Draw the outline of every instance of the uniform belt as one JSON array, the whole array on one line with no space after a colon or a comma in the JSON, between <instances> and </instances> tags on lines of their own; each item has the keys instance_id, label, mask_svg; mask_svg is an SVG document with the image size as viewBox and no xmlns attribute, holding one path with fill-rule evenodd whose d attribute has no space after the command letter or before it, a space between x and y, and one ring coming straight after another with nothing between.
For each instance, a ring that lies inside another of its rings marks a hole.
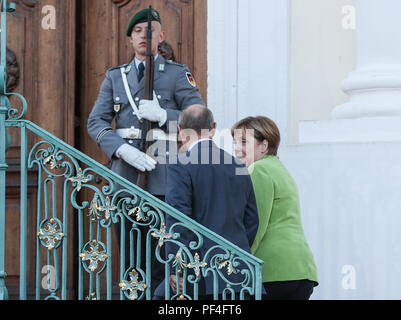
<instances>
[{"instance_id":1,"label":"uniform belt","mask_svg":"<svg viewBox=\"0 0 401 320\"><path fill-rule=\"evenodd\" d=\"M116 131L117 135L124 139L137 140L145 139L145 137L142 137L142 131L143 130L132 127L132 128L121 129L117 129ZM166 133L162 130L158 129L154 129L151 131L152 135L153 136L149 136L149 141L171 141L176 142L177 140L177 134L175 133Z\"/></svg>"},{"instance_id":2,"label":"uniform belt","mask_svg":"<svg viewBox=\"0 0 401 320\"><path fill-rule=\"evenodd\" d=\"M121 138L126 139L135 140L140 139L138 140L142 139L142 130L135 128L131 127L133 128L120 129L116 129L116 134L120 136Z\"/></svg>"}]
</instances>

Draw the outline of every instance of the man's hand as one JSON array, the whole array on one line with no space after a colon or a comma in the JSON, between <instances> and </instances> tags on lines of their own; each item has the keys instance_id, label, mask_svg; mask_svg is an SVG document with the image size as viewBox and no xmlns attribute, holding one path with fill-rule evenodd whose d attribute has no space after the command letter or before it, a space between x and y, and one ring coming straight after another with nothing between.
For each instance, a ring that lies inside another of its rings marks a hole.
<instances>
[{"instance_id":1,"label":"man's hand","mask_svg":"<svg viewBox=\"0 0 401 320\"><path fill-rule=\"evenodd\" d=\"M123 144L116 152L117 157L122 159L129 164L139 170L143 172L147 171L151 171L155 169L157 162L149 156L136 148L131 146L128 144Z\"/></svg>"},{"instance_id":2,"label":"man's hand","mask_svg":"<svg viewBox=\"0 0 401 320\"><path fill-rule=\"evenodd\" d=\"M177 279L176 275L170 275L170 286L175 295L176 293L177 295ZM180 282L179 280L180 288L180 294L182 294L183 290L183 279L184 278L180 277Z\"/></svg>"},{"instance_id":3,"label":"man's hand","mask_svg":"<svg viewBox=\"0 0 401 320\"><path fill-rule=\"evenodd\" d=\"M159 127L161 127L166 123L167 119L167 112L165 109L161 108L158 100L156 96L155 92L153 92L153 100L141 100L139 104L139 114L140 118L143 118L152 122L157 122L159 123Z\"/></svg>"}]
</instances>

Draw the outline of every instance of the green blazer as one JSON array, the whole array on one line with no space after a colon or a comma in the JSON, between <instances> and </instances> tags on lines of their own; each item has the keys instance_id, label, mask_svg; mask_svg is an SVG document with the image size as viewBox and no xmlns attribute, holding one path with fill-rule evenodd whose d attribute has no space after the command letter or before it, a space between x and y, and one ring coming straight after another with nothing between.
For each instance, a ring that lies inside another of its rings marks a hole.
<instances>
[{"instance_id":1,"label":"green blazer","mask_svg":"<svg viewBox=\"0 0 401 320\"><path fill-rule=\"evenodd\" d=\"M257 203L259 218L259 225L256 237L251 249L253 254L265 262L262 271L263 282L299 280L307 279L318 283L317 271L313 256L306 240L302 226L298 190L295 181L277 157L273 156L266 156L261 160L256 162L250 166L249 170L253 184Z\"/></svg>"}]
</instances>

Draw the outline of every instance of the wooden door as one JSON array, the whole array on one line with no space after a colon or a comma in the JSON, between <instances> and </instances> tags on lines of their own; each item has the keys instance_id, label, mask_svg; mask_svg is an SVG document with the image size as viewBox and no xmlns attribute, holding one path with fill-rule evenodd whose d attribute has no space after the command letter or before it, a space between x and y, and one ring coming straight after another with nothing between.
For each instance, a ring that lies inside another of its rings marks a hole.
<instances>
[{"instance_id":1,"label":"wooden door","mask_svg":"<svg viewBox=\"0 0 401 320\"><path fill-rule=\"evenodd\" d=\"M25 119L32 121L68 143L74 146L75 89L76 23L76 0L12 0L16 5L16 11L7 15L7 47L16 58L18 65L13 71L19 78L17 85L11 92L16 92L21 94L27 99L28 109ZM20 255L20 135L19 129L8 129L11 136L11 147L7 154L7 162L9 167L7 171L6 188L6 284L10 299L19 299ZM34 298L35 288L35 269L36 236L37 172L33 169L28 172L28 235L27 258L27 294L28 300ZM69 278L68 286L68 297L75 297L73 279ZM33 135L28 135L28 146L29 150L39 139ZM74 253L72 250L68 257L69 271L73 268ZM74 225L72 212L70 213L69 230L73 230ZM12 97L11 102L13 106L20 107L20 102ZM49 14L53 13L52 25L46 24ZM73 249L73 237L68 238L69 247Z\"/></svg>"}]
</instances>

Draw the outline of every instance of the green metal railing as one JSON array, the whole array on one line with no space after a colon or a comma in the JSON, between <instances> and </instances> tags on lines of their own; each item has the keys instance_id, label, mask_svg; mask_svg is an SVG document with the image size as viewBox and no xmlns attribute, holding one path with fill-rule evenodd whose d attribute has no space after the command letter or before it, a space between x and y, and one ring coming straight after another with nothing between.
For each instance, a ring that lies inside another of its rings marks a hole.
<instances>
[{"instance_id":1,"label":"green metal railing","mask_svg":"<svg viewBox=\"0 0 401 320\"><path fill-rule=\"evenodd\" d=\"M72 231L67 229L71 210L77 214L78 235L77 270L78 274L77 285L78 299L102 299L100 277L106 274L106 299L113 299L113 285L120 285L119 299L151 299L151 280L152 268L149 255L155 255L165 268L164 276L166 283L164 290L166 299L198 299L198 285L203 277L212 277L214 285L214 299L243 299L248 295L255 299L261 299L261 267L263 262L159 200L31 122L23 119L27 110L26 100L19 94L6 92L6 14L15 10L15 4L8 5L6 0L1 0L1 52L0 75L0 300L6 300L8 296L5 280L7 276L5 268L6 194L6 174L8 167L6 159L9 138L7 128L19 128L21 143L20 208L20 254L19 299L27 300L27 242L28 226L28 215L36 214L36 251L28 253L35 259L35 296L38 300L43 298L42 269L45 265L53 267L54 282L46 288L45 299L67 299L68 259L69 248L67 240ZM37 199L36 208L28 208L28 170L35 170L37 174ZM121 238L119 266L112 263L112 231L118 224ZM169 284L171 269L183 282L181 293L172 294ZM187 244L179 238L178 228L185 228L191 231L195 240ZM198 254L204 239L209 239L215 244L203 257ZM165 259L161 253L167 243L177 248L176 256L171 255ZM22 111L10 106L9 96L16 96L22 103ZM140 252L143 241L146 246L146 261L141 269ZM39 142L28 150L28 134L39 138ZM165 218L167 214L179 222L166 228ZM113 283L112 268L119 268L119 281ZM100 176L107 182L102 187L95 183L95 176ZM82 201L80 196L84 192L91 195L89 201ZM223 296L219 296L218 279L225 281L225 287L219 289ZM146 236L141 238L139 228L146 228ZM125 261L125 249L130 251L130 261ZM158 240L158 245L151 247L151 238ZM129 248L125 248L125 237L129 237ZM192 297L187 289L189 283L193 288ZM125 225L129 225L130 233L125 235ZM236 275L235 282L231 280L230 275ZM234 287L240 288L235 297Z\"/></svg>"}]
</instances>

